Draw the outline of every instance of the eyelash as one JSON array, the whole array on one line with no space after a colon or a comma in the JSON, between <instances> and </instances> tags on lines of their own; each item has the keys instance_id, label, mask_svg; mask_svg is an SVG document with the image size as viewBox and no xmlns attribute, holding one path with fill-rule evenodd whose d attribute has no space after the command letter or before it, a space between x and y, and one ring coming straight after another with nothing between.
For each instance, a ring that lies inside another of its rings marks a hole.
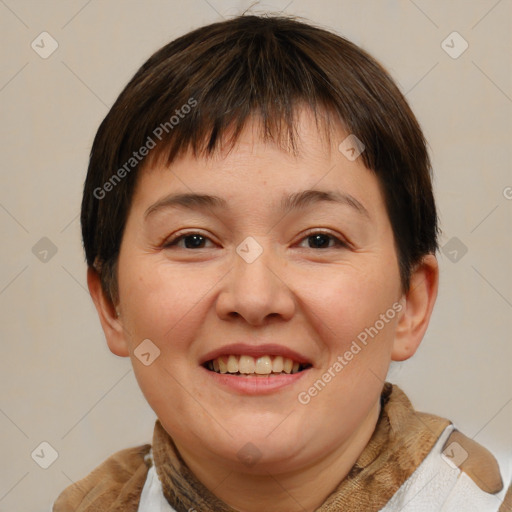
<instances>
[{"instance_id":1,"label":"eyelash","mask_svg":"<svg viewBox=\"0 0 512 512\"><path fill-rule=\"evenodd\" d=\"M334 240L334 245L326 248L316 248L319 250L331 249L337 247L344 248L348 248L349 246L348 242L344 241L330 233L325 231L317 230L308 233L301 238L301 242L307 239L316 235L324 235L328 237L332 240ZM169 248L177 246L178 243L186 238L194 235L198 235L204 239L211 241L208 237L198 232L190 232L177 235L168 240L164 243L163 248ZM193 248L182 247L183 249L194 250ZM204 249L204 247L200 247L199 249ZM315 249L311 247L307 248Z\"/></svg>"}]
</instances>

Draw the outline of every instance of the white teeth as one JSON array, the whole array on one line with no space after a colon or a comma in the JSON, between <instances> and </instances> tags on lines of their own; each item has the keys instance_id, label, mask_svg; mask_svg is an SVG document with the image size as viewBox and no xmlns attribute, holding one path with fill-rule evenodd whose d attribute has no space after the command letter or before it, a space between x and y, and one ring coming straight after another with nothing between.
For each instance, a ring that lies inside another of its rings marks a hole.
<instances>
[{"instance_id":1,"label":"white teeth","mask_svg":"<svg viewBox=\"0 0 512 512\"><path fill-rule=\"evenodd\" d=\"M259 358L258 358L256 362L255 373L260 374L268 374L272 373L273 369L273 367L271 359L269 356L264 356Z\"/></svg>"},{"instance_id":2,"label":"white teeth","mask_svg":"<svg viewBox=\"0 0 512 512\"><path fill-rule=\"evenodd\" d=\"M283 366L283 370L284 372L290 374L293 368L293 362L291 359L285 358L284 361Z\"/></svg>"},{"instance_id":3,"label":"white teeth","mask_svg":"<svg viewBox=\"0 0 512 512\"><path fill-rule=\"evenodd\" d=\"M243 355L242 357L241 355L238 364L238 371L241 373L246 374L250 374L255 372L256 365L255 364L254 358L247 356Z\"/></svg>"},{"instance_id":4,"label":"white teeth","mask_svg":"<svg viewBox=\"0 0 512 512\"><path fill-rule=\"evenodd\" d=\"M274 375L284 373L289 374L297 373L301 368L301 364L291 359L280 356L273 357L268 355L262 356L256 359L247 355L230 355L218 357L214 360L209 362L209 369L222 374L231 373L229 374L260 375Z\"/></svg>"},{"instance_id":5,"label":"white teeth","mask_svg":"<svg viewBox=\"0 0 512 512\"><path fill-rule=\"evenodd\" d=\"M230 373L237 373L239 369L238 366L238 360L236 356L232 355L230 355L227 362L227 372Z\"/></svg>"},{"instance_id":6,"label":"white teeth","mask_svg":"<svg viewBox=\"0 0 512 512\"><path fill-rule=\"evenodd\" d=\"M272 366L272 371L275 373L281 373L283 370L283 357L281 356L276 356L273 361Z\"/></svg>"},{"instance_id":7,"label":"white teeth","mask_svg":"<svg viewBox=\"0 0 512 512\"><path fill-rule=\"evenodd\" d=\"M223 358L216 358L218 359L214 360L214 364L215 366L215 361L217 361L219 366L219 369L220 373L224 374L227 373L228 369L227 368L227 364L224 360Z\"/></svg>"}]
</instances>

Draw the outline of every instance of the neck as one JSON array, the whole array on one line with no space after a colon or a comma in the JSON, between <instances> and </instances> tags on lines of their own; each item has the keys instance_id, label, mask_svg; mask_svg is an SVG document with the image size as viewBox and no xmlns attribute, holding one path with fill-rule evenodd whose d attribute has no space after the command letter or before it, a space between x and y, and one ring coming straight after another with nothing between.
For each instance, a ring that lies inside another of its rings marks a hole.
<instances>
[{"instance_id":1,"label":"neck","mask_svg":"<svg viewBox=\"0 0 512 512\"><path fill-rule=\"evenodd\" d=\"M242 512L259 512L263 510L270 512L279 512L283 510L310 512L316 511L347 475L368 443L374 431L380 413L380 405L378 401L357 429L348 439L309 466L274 474L269 473L257 475L234 470L227 464L218 464L214 458L201 456L202 454L189 451L182 446L176 445L184 461L200 482L221 500L235 510Z\"/></svg>"}]
</instances>

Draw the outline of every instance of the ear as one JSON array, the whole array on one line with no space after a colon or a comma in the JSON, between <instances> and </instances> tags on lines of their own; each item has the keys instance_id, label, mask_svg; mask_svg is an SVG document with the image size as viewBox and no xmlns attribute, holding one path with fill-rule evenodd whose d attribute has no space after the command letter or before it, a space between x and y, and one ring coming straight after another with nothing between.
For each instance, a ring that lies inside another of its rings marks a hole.
<instances>
[{"instance_id":1,"label":"ear","mask_svg":"<svg viewBox=\"0 0 512 512\"><path fill-rule=\"evenodd\" d=\"M89 267L87 271L87 280L89 291L94 303L110 350L116 355L123 357L129 357L129 350L125 332L122 322L117 313L115 305L112 302L105 294L102 288L100 277L95 268Z\"/></svg>"},{"instance_id":2,"label":"ear","mask_svg":"<svg viewBox=\"0 0 512 512\"><path fill-rule=\"evenodd\" d=\"M403 309L398 323L392 353L392 361L403 361L414 355L422 340L428 326L437 295L439 278L439 268L435 255L430 254L425 256L412 273L409 289L402 298Z\"/></svg>"}]
</instances>

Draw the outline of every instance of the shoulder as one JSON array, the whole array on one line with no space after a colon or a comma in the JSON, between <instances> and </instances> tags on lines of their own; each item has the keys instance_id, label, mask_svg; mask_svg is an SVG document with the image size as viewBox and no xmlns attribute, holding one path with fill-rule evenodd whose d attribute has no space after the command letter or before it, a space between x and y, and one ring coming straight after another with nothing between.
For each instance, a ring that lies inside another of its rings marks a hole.
<instances>
[{"instance_id":1,"label":"shoulder","mask_svg":"<svg viewBox=\"0 0 512 512\"><path fill-rule=\"evenodd\" d=\"M474 484L481 490L489 494L495 494L503 490L504 484L498 462L492 453L484 447L454 428L442 447L442 456L445 461L452 464L473 481Z\"/></svg>"},{"instance_id":2,"label":"shoulder","mask_svg":"<svg viewBox=\"0 0 512 512\"><path fill-rule=\"evenodd\" d=\"M115 453L96 468L86 477L67 487L59 496L53 505L53 512L90 512L98 510L112 512L133 512L137 510L140 497L149 467L145 460L152 446L147 444L141 446L125 449Z\"/></svg>"},{"instance_id":3,"label":"shoulder","mask_svg":"<svg viewBox=\"0 0 512 512\"><path fill-rule=\"evenodd\" d=\"M493 454L484 447L458 430L450 424L443 432L427 456L381 511L386 512L400 510L404 512L441 510L449 512L512 512L510 501L512 497L509 487L511 482L510 468L501 468Z\"/></svg>"},{"instance_id":4,"label":"shoulder","mask_svg":"<svg viewBox=\"0 0 512 512\"><path fill-rule=\"evenodd\" d=\"M508 467L501 468L498 462L492 453L484 447L455 428L442 447L442 456L445 460L450 461L460 471L456 486L459 490L458 494L467 493L467 497L481 495L482 503L484 499L489 501L489 506L486 510L495 510L499 512L512 512L512 460L508 460Z\"/></svg>"}]
</instances>

